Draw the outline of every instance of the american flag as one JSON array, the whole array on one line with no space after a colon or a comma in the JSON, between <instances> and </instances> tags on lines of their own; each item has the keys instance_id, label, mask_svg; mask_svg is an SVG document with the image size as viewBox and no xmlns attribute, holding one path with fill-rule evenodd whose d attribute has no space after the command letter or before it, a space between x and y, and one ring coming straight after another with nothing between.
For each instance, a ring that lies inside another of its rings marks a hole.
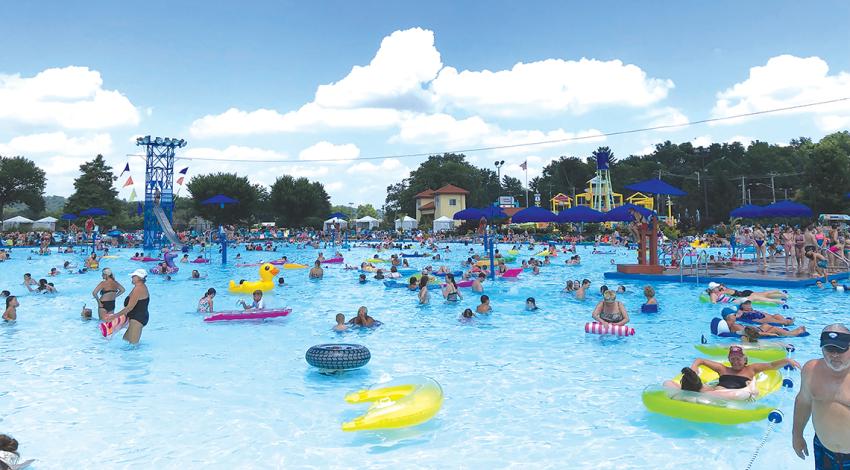
<instances>
[{"instance_id":1,"label":"american flag","mask_svg":"<svg viewBox=\"0 0 850 470\"><path fill-rule=\"evenodd\" d=\"M523 170L527 170L527 161L524 161L520 166Z\"/></svg>"}]
</instances>

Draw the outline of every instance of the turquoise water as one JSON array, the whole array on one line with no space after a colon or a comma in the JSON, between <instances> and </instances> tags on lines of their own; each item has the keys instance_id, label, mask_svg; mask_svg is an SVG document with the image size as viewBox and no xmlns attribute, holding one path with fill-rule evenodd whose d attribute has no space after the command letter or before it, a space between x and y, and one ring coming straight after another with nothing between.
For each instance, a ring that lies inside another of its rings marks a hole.
<instances>
[{"instance_id":1,"label":"turquoise water","mask_svg":"<svg viewBox=\"0 0 850 470\"><path fill-rule=\"evenodd\" d=\"M37 458L36 469L97 468L530 468L744 468L768 427L766 421L731 427L690 423L646 412L641 402L641 390L669 378L698 355L694 347L720 309L697 301L699 286L657 284L660 314L640 314L640 285L625 284L631 293L622 296L637 334L630 338L602 337L583 333L611 260L630 261L634 254L621 248L613 255L592 255L590 247L579 247L583 265L565 267L563 255L537 277L525 272L518 279L484 284L495 311L470 323L457 321L463 309L479 303L468 288L463 301L449 305L433 290L431 305L419 307L414 293L385 288L380 280L358 285L356 273L332 264L321 281L308 281L306 270L283 270L287 285L267 294L266 305L292 307L289 317L262 322L204 324L194 306L208 287L217 288L216 310L232 310L240 297L226 293L228 279L257 279L256 267L179 264L181 270L170 282L150 276L151 318L138 347L129 347L118 337L107 340L100 336L96 321L81 321L78 313L100 278L97 273L53 277L58 295L25 294L21 282L24 271L40 277L65 260L80 262L80 255L28 256L28 250L14 250L14 259L0 264L0 287L21 296L17 322L0 325L0 430L18 438L24 458ZM430 423L403 430L343 433L340 424L361 414L365 407L346 404L344 394L407 375L428 375L443 385L444 407ZM362 369L328 377L307 365L303 355L311 345L329 342L361 343L371 349L372 361ZM828 323L846 320L844 295L811 289L793 291L790 314L815 333ZM773 398L787 416L769 438L753 468L811 468L795 456L789 444L794 389ZM385 326L341 335L330 332L336 312L354 316L360 304ZM129 271L152 264L128 261L129 251L118 251L121 259L103 260L129 289ZM560 292L566 280L586 277L594 283L588 300L582 303ZM800 362L819 355L816 336L794 340ZM308 263L315 259L316 249L280 248L292 261ZM358 264L375 252L359 247L344 251L347 263ZM453 243L447 265L457 268L468 247ZM526 312L523 301L534 295L541 310ZM195 266L210 277L201 281L187 279ZM255 261L265 254L240 251L245 261ZM433 262L411 257L414 268ZM797 385L799 372L785 372Z\"/></svg>"}]
</instances>

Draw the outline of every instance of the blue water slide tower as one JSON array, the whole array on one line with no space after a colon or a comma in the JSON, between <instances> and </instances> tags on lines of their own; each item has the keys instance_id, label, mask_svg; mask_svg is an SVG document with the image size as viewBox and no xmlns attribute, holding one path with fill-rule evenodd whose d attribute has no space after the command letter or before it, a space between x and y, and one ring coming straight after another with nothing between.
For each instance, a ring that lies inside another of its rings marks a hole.
<instances>
[{"instance_id":1,"label":"blue water slide tower","mask_svg":"<svg viewBox=\"0 0 850 470\"><path fill-rule=\"evenodd\" d=\"M172 243L179 243L171 225L174 201L173 196L173 185L175 149L185 147L188 143L183 139L156 137L152 139L150 135L137 138L136 144L145 148L146 167L144 213L144 250L153 250L161 247L163 235Z\"/></svg>"}]
</instances>

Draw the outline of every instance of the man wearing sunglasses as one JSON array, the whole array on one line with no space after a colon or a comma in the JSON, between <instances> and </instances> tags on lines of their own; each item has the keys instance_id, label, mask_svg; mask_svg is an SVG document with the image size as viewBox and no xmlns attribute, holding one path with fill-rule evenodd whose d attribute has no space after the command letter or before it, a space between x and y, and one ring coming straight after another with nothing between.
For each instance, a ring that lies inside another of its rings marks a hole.
<instances>
[{"instance_id":1,"label":"man wearing sunglasses","mask_svg":"<svg viewBox=\"0 0 850 470\"><path fill-rule=\"evenodd\" d=\"M795 402L792 442L793 447L798 456L803 459L809 454L803 432L811 415L815 432L813 446L815 469L850 470L850 331L844 324L834 324L826 327L822 332L820 342L823 358L809 361L802 369L802 385Z\"/></svg>"}]
</instances>

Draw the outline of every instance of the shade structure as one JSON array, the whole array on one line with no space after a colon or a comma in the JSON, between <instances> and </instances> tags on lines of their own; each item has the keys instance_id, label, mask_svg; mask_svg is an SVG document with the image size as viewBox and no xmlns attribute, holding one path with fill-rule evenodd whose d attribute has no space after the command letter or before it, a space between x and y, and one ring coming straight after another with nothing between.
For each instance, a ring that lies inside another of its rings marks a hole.
<instances>
[{"instance_id":1,"label":"shade structure","mask_svg":"<svg viewBox=\"0 0 850 470\"><path fill-rule=\"evenodd\" d=\"M25 217L20 216L16 216L9 219L4 220L2 223L2 230L8 230L15 229L22 225L28 224L32 224L33 222L32 220Z\"/></svg>"},{"instance_id":2,"label":"shade structure","mask_svg":"<svg viewBox=\"0 0 850 470\"><path fill-rule=\"evenodd\" d=\"M769 217L813 217L813 211L806 205L787 200L779 201L764 207L764 216Z\"/></svg>"},{"instance_id":3,"label":"shade structure","mask_svg":"<svg viewBox=\"0 0 850 470\"><path fill-rule=\"evenodd\" d=\"M730 217L751 218L757 218L765 216L764 207L759 206L757 205L747 204L734 209L730 213Z\"/></svg>"},{"instance_id":4,"label":"shade structure","mask_svg":"<svg viewBox=\"0 0 850 470\"><path fill-rule=\"evenodd\" d=\"M537 222L558 222L558 216L549 210L536 206L530 206L518 212L511 217L511 221L514 223Z\"/></svg>"},{"instance_id":5,"label":"shade structure","mask_svg":"<svg viewBox=\"0 0 850 470\"><path fill-rule=\"evenodd\" d=\"M332 217L324 221L323 226L324 231L330 231L335 230L337 223L341 229L348 227L348 223L346 220L336 217Z\"/></svg>"},{"instance_id":6,"label":"shade structure","mask_svg":"<svg viewBox=\"0 0 850 470\"><path fill-rule=\"evenodd\" d=\"M370 230L380 225L380 220L370 216L365 216L354 220L357 227L363 227Z\"/></svg>"},{"instance_id":7,"label":"shade structure","mask_svg":"<svg viewBox=\"0 0 850 470\"><path fill-rule=\"evenodd\" d=\"M627 222L634 221L634 216L630 213L630 209L633 209L645 217L651 216L654 212L643 207L632 204L626 204L616 208L603 214L603 218L602 221L611 222Z\"/></svg>"},{"instance_id":8,"label":"shade structure","mask_svg":"<svg viewBox=\"0 0 850 470\"><path fill-rule=\"evenodd\" d=\"M346 214L339 212L335 212L329 215L330 218L347 219L348 219L348 216Z\"/></svg>"},{"instance_id":9,"label":"shade structure","mask_svg":"<svg viewBox=\"0 0 850 470\"><path fill-rule=\"evenodd\" d=\"M632 184L625 187L627 189L644 193L649 194L679 196L685 196L687 193L659 179L656 178Z\"/></svg>"},{"instance_id":10,"label":"shade structure","mask_svg":"<svg viewBox=\"0 0 850 470\"><path fill-rule=\"evenodd\" d=\"M55 225L58 219L48 216L33 222L33 230L42 230L55 231Z\"/></svg>"},{"instance_id":11,"label":"shade structure","mask_svg":"<svg viewBox=\"0 0 850 470\"><path fill-rule=\"evenodd\" d=\"M395 220L395 226L396 230L407 231L413 230L413 229L417 228L418 222L413 218L406 215L401 218Z\"/></svg>"},{"instance_id":12,"label":"shade structure","mask_svg":"<svg viewBox=\"0 0 850 470\"><path fill-rule=\"evenodd\" d=\"M479 209L473 208L468 208L463 210L462 210L455 213L452 218L455 220L479 220L483 215Z\"/></svg>"},{"instance_id":13,"label":"shade structure","mask_svg":"<svg viewBox=\"0 0 850 470\"><path fill-rule=\"evenodd\" d=\"M74 220L78 218L77 215L70 213L64 213L66 214L62 214L60 218L67 221Z\"/></svg>"},{"instance_id":14,"label":"shade structure","mask_svg":"<svg viewBox=\"0 0 850 470\"><path fill-rule=\"evenodd\" d=\"M562 223L572 223L595 222L602 221L603 213L586 206L578 206L561 211L558 215L558 221Z\"/></svg>"},{"instance_id":15,"label":"shade structure","mask_svg":"<svg viewBox=\"0 0 850 470\"><path fill-rule=\"evenodd\" d=\"M220 205L227 204L234 204L240 202L237 200L221 194L219 194L205 200L200 203L203 205L211 205L216 204Z\"/></svg>"},{"instance_id":16,"label":"shade structure","mask_svg":"<svg viewBox=\"0 0 850 470\"><path fill-rule=\"evenodd\" d=\"M488 219L501 218L508 218L507 214L503 211L501 207L490 206L480 209L481 217L484 217Z\"/></svg>"},{"instance_id":17,"label":"shade structure","mask_svg":"<svg viewBox=\"0 0 850 470\"><path fill-rule=\"evenodd\" d=\"M91 208L81 211L80 214L82 216L101 216L108 215L109 213L110 212L104 209L95 207L96 208Z\"/></svg>"},{"instance_id":18,"label":"shade structure","mask_svg":"<svg viewBox=\"0 0 850 470\"><path fill-rule=\"evenodd\" d=\"M443 217L438 218L433 221L433 232L445 231L449 231L455 229L455 222L450 218L445 216L441 216Z\"/></svg>"}]
</instances>

